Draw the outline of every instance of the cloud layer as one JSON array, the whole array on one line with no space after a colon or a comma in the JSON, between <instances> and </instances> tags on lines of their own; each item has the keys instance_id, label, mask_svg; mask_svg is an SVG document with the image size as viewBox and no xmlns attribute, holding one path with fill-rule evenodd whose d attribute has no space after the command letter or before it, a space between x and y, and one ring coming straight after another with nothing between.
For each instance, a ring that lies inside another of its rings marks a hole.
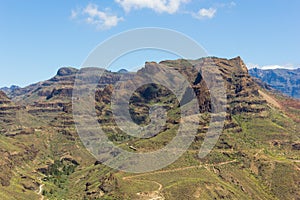
<instances>
[{"instance_id":1,"label":"cloud layer","mask_svg":"<svg viewBox=\"0 0 300 200\"><path fill-rule=\"evenodd\" d=\"M98 28L96 29L104 30L109 29L113 27L118 25L119 22L124 20L123 17L119 17L110 13L109 9L107 9L103 11L99 10L97 5L89 3L85 8L77 10L72 10L71 14L71 18L73 19L77 19L79 16L83 17L84 21L88 24L94 25Z\"/></svg>"},{"instance_id":2,"label":"cloud layer","mask_svg":"<svg viewBox=\"0 0 300 200\"><path fill-rule=\"evenodd\" d=\"M157 13L178 14L186 14L190 15L195 18L200 20L211 19L215 17L217 12L217 8L231 8L237 5L233 2L228 3L216 4L214 6L206 8L201 8L197 11L186 10L182 11L182 5L190 3L193 0L114 0L115 4L122 8L121 12L129 13L135 10L145 9L149 9ZM93 25L99 30L106 30L116 26L125 19L114 14L112 14L110 9L108 8L100 10L96 4L89 3L85 8L74 10L71 11L71 19L75 20L82 21L88 24Z\"/></svg>"},{"instance_id":3,"label":"cloud layer","mask_svg":"<svg viewBox=\"0 0 300 200\"><path fill-rule=\"evenodd\" d=\"M265 70L272 69L295 69L298 68L290 64L284 65L269 65L261 66L256 64L250 63L248 63L247 66L248 69L257 68Z\"/></svg>"},{"instance_id":4,"label":"cloud layer","mask_svg":"<svg viewBox=\"0 0 300 200\"><path fill-rule=\"evenodd\" d=\"M129 12L134 9L141 9L146 8L154 10L156 12L161 13L165 12L171 14L172 14L176 13L179 9L181 5L181 4L190 2L188 1L190 0L115 0L115 2L119 4L125 11L125 12Z\"/></svg>"},{"instance_id":5,"label":"cloud layer","mask_svg":"<svg viewBox=\"0 0 300 200\"><path fill-rule=\"evenodd\" d=\"M215 8L209 8L207 9L204 8L200 9L197 13L193 13L193 16L198 19L203 19L207 18L210 19L214 17L217 11L217 9Z\"/></svg>"}]
</instances>

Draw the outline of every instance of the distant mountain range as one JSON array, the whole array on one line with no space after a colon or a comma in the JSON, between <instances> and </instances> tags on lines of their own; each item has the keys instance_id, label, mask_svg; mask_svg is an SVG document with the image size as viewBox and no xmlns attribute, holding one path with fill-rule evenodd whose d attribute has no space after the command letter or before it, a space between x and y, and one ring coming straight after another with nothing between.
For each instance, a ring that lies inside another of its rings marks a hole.
<instances>
[{"instance_id":1,"label":"distant mountain range","mask_svg":"<svg viewBox=\"0 0 300 200\"><path fill-rule=\"evenodd\" d=\"M249 70L250 75L259 79L270 86L272 88L292 97L300 99L300 68L292 70L290 69L270 69L266 70L255 68Z\"/></svg>"},{"instance_id":2,"label":"distant mountain range","mask_svg":"<svg viewBox=\"0 0 300 200\"><path fill-rule=\"evenodd\" d=\"M14 91L15 90L21 88L19 86L13 85L9 87L4 87L0 89L1 90L7 94L8 94Z\"/></svg>"}]
</instances>

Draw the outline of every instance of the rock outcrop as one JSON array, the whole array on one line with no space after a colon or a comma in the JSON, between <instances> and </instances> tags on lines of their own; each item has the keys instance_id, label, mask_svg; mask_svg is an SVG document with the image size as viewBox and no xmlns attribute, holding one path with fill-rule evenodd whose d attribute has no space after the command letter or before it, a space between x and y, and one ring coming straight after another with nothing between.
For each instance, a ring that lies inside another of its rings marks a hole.
<instances>
[{"instance_id":1,"label":"rock outcrop","mask_svg":"<svg viewBox=\"0 0 300 200\"><path fill-rule=\"evenodd\" d=\"M16 116L17 112L21 109L21 106L15 105L7 96L3 91L0 91L0 124L3 123L7 124L6 125L15 123L16 121Z\"/></svg>"}]
</instances>

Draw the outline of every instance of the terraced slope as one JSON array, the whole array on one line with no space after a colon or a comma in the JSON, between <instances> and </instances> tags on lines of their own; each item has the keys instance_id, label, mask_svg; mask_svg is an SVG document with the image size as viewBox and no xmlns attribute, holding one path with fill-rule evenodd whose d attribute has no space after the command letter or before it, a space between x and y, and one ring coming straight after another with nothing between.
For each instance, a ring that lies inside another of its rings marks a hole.
<instances>
[{"instance_id":1,"label":"terraced slope","mask_svg":"<svg viewBox=\"0 0 300 200\"><path fill-rule=\"evenodd\" d=\"M177 70L188 80L197 97L201 118L199 122L198 132L190 148L177 161L165 168L157 171L139 174L131 174L117 171L100 164L83 146L75 129L72 112L72 91L77 70L73 68L61 68L54 78L23 88L17 89L7 97L4 93L0 92L0 151L4 157L0 160L0 199L297 199L300 195L299 183L300 179L300 142L299 133L300 105L299 101L274 93L258 85L250 76L240 57L232 59L206 58L194 61L179 60L156 63L147 63L140 73L144 70L152 71L156 65L163 65ZM150 84L139 88L133 93L129 104L131 117L137 124L144 125L149 123L149 108L158 103L167 110L167 122L158 134L148 139L137 139L122 132L115 124L111 110L111 95L114 90L114 84L121 79L130 82L134 73L115 73L106 71L100 81L94 98L98 121L110 140L123 149L134 152L147 152L159 149L167 144L176 135L178 128L180 103L169 89L160 85ZM198 153L206 135L211 115L211 102L209 90L195 66L207 66L213 63L215 67L211 73L220 72L225 85L227 95L226 120L223 133L213 151L205 158L199 160Z\"/></svg>"}]
</instances>

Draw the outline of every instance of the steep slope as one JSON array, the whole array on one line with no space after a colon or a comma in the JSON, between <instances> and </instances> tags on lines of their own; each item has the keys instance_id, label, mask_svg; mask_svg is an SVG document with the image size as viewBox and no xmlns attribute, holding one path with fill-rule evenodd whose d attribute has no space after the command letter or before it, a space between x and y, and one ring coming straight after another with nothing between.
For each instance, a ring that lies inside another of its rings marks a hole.
<instances>
[{"instance_id":1,"label":"steep slope","mask_svg":"<svg viewBox=\"0 0 300 200\"><path fill-rule=\"evenodd\" d=\"M11 101L6 95L4 92L0 91L0 124L3 123L8 123L12 124L17 122L14 120L16 117L17 111L21 109L21 107L16 105L13 103Z\"/></svg>"},{"instance_id":2,"label":"steep slope","mask_svg":"<svg viewBox=\"0 0 300 200\"><path fill-rule=\"evenodd\" d=\"M131 174L117 171L104 166L100 161L96 161L83 146L76 132L73 120L71 103L74 80L78 70L71 68L63 68L51 79L27 87L14 90L10 95L12 102L4 93L0 93L0 107L7 108L0 119L1 127L6 130L0 133L0 150L4 156L0 163L0 195L1 199L41 199L43 195L48 199L239 199L297 199L300 194L299 182L300 138L299 134L300 102L275 93L260 86L251 78L245 65L240 57L228 60L213 57L193 61L179 60L147 63L137 74L146 71L152 73L157 65L176 69L188 80L197 97L201 114L197 135L189 149L173 164L163 169L153 172L138 174ZM131 117L137 124L144 125L149 124L149 108L158 103L167 110L167 123L159 133L148 139L137 139L122 132L115 123L111 110L111 95L114 90L114 84L120 80L130 83L135 73L114 73L106 71L100 81L94 98L98 121L110 140L120 147L128 151L142 153L160 149L171 141L178 130L180 103L169 89L160 85L152 84L143 86L134 91L129 103ZM225 84L228 104L223 134L211 153L203 159L198 159L198 153L206 135L211 115L210 111L211 107L210 91L196 68L211 65L215 66L211 74L220 72ZM11 115L5 113L19 113L9 121L4 120ZM21 131L30 134L14 134ZM84 74L90 70L86 69L81 72Z\"/></svg>"},{"instance_id":3,"label":"steep slope","mask_svg":"<svg viewBox=\"0 0 300 200\"><path fill-rule=\"evenodd\" d=\"M300 68L298 69L293 70L285 69L276 69L264 70L256 68L254 68L249 70L250 75L257 78L270 85L272 88L277 90L285 94L295 98L300 98L300 89L299 91L300 85Z\"/></svg>"}]
</instances>

